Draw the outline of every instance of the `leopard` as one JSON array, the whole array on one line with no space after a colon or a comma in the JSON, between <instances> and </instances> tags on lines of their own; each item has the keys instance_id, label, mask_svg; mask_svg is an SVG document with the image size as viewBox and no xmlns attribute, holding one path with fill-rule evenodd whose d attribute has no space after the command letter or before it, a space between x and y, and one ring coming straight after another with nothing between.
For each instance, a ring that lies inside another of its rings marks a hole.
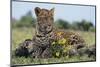
<instances>
[{"instance_id":1,"label":"leopard","mask_svg":"<svg viewBox=\"0 0 100 67\"><path fill-rule=\"evenodd\" d=\"M67 31L63 31L55 28L54 25L54 8L50 9L50 10L42 8L37 7L33 10L35 10L35 12L37 20L36 24L35 37L33 37L34 42L35 40L35 45L36 45L42 49L42 51L38 51L41 53L38 55L43 57L44 56L49 56L45 53L48 52L46 53L50 54L50 49L49 48L50 48L53 41L56 41L63 38L69 40L67 41L68 43L67 44L74 46L76 50L85 46L85 44L86 44L84 40L80 35L73 32ZM47 50L49 49L49 51Z\"/></svg>"},{"instance_id":2,"label":"leopard","mask_svg":"<svg viewBox=\"0 0 100 67\"><path fill-rule=\"evenodd\" d=\"M39 53L38 54L38 55L35 56L38 58L47 58L52 56L51 53L51 49L50 51L51 45L51 44L53 41L53 36L54 38L53 31L53 27L54 17L53 19L54 8L50 9L52 10L42 9L38 7L35 8L35 12L37 19L37 21L35 31L35 36L33 37L33 41L34 41L36 46L42 50L34 50ZM36 54L38 53L34 53L33 51L33 55Z\"/></svg>"}]
</instances>

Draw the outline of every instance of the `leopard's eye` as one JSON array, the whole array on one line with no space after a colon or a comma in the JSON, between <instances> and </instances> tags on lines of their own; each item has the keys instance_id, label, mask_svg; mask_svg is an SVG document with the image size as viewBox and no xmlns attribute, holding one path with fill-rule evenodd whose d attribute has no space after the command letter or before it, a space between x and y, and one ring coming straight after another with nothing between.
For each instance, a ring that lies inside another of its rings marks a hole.
<instances>
[{"instance_id":1,"label":"leopard's eye","mask_svg":"<svg viewBox=\"0 0 100 67\"><path fill-rule=\"evenodd\" d=\"M40 19L42 18L37 18L38 21L42 20Z\"/></svg>"}]
</instances>

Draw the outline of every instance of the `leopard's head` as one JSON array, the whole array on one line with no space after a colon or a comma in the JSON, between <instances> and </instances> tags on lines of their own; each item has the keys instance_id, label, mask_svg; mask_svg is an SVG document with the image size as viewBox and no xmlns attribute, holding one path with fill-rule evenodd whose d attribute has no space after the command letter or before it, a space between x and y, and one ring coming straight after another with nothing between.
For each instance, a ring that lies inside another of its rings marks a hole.
<instances>
[{"instance_id":1,"label":"leopard's head","mask_svg":"<svg viewBox=\"0 0 100 67\"><path fill-rule=\"evenodd\" d=\"M50 32L50 30L51 32L53 28L54 16L53 18L54 14L54 8L50 9L52 10L42 9L38 7L35 8L35 12L37 19L37 29L38 31L43 33L46 34Z\"/></svg>"}]
</instances>

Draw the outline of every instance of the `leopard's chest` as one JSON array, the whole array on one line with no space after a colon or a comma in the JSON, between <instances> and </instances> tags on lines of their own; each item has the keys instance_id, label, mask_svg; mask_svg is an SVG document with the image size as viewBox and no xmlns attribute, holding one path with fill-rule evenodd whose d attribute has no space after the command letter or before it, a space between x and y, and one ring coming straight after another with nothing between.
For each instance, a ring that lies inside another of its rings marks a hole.
<instances>
[{"instance_id":1,"label":"leopard's chest","mask_svg":"<svg viewBox=\"0 0 100 67\"><path fill-rule=\"evenodd\" d=\"M35 37L35 41L37 45L43 47L50 46L50 45L53 40L53 35L54 37L53 32L50 32L50 33L43 36L36 35Z\"/></svg>"}]
</instances>

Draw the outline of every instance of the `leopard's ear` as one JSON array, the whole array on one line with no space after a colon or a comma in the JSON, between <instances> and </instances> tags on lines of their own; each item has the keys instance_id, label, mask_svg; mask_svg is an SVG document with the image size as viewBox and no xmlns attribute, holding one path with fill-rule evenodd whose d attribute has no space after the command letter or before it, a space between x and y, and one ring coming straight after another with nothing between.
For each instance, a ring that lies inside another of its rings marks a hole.
<instances>
[{"instance_id":1,"label":"leopard's ear","mask_svg":"<svg viewBox=\"0 0 100 67\"><path fill-rule=\"evenodd\" d=\"M52 8L50 11L49 15L52 16L54 15L54 9L56 8Z\"/></svg>"},{"instance_id":2,"label":"leopard's ear","mask_svg":"<svg viewBox=\"0 0 100 67\"><path fill-rule=\"evenodd\" d=\"M36 16L38 16L41 10L38 6L37 8L36 6L35 11Z\"/></svg>"}]
</instances>

